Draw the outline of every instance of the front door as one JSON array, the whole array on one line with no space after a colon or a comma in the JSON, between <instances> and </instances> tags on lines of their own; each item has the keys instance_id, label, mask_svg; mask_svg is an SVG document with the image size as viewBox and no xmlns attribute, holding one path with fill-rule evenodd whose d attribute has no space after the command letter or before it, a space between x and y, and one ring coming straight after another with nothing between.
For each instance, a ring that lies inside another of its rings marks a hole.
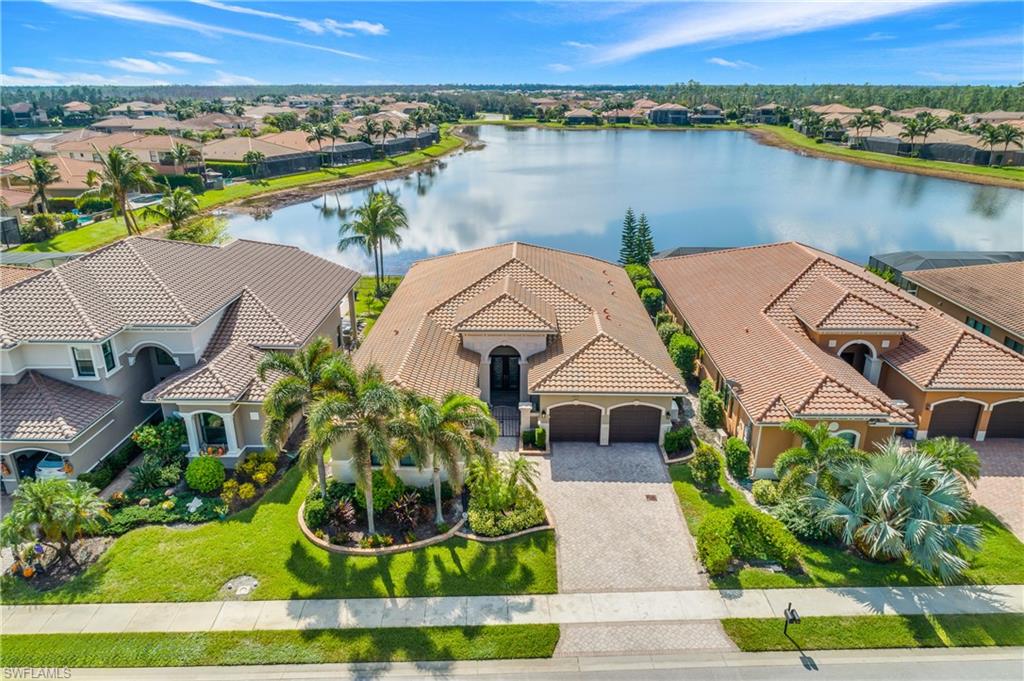
<instances>
[{"instance_id":1,"label":"front door","mask_svg":"<svg viewBox=\"0 0 1024 681\"><path fill-rule=\"evenodd\" d=\"M491 357L491 391L514 391L518 393L519 387L519 356L505 356L499 355Z\"/></svg>"}]
</instances>

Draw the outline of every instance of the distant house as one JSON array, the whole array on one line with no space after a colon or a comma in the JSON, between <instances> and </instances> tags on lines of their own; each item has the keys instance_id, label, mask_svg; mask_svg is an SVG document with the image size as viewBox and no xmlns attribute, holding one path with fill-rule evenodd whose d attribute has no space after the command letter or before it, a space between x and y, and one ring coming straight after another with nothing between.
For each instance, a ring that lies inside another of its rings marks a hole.
<instances>
[{"instance_id":1,"label":"distant house","mask_svg":"<svg viewBox=\"0 0 1024 681\"><path fill-rule=\"evenodd\" d=\"M875 152L906 156L915 154L924 159L979 165L1021 165L1024 161L1024 154L1018 149L1004 150L1000 148L990 149L978 135L947 128L940 129L931 134L926 139L916 138L912 144L909 138L900 136L904 130L903 124L896 122L886 122L882 129L873 131L861 130L860 142L864 149ZM851 137L857 132L848 130Z\"/></svg>"},{"instance_id":2,"label":"distant house","mask_svg":"<svg viewBox=\"0 0 1024 681\"><path fill-rule=\"evenodd\" d=\"M193 149L196 160L200 158L202 145L198 142L168 135L142 135L133 140L119 145L133 152L138 159L152 166L159 175L172 175L184 173L186 169L176 164L171 155L172 150L179 145L183 145Z\"/></svg>"},{"instance_id":3,"label":"distant house","mask_svg":"<svg viewBox=\"0 0 1024 681\"><path fill-rule=\"evenodd\" d=\"M700 124L710 124L721 123L725 121L722 109L714 104L706 103L695 108L690 114L689 118L691 123Z\"/></svg>"},{"instance_id":4,"label":"distant house","mask_svg":"<svg viewBox=\"0 0 1024 681\"><path fill-rule=\"evenodd\" d=\"M88 103L79 101L73 101L64 104L61 108L65 114L80 113L90 113L92 109L92 105Z\"/></svg>"},{"instance_id":5,"label":"distant house","mask_svg":"<svg viewBox=\"0 0 1024 681\"><path fill-rule=\"evenodd\" d=\"M751 123L775 125L779 123L779 117L782 107L772 101L771 103L755 106L745 118L746 121Z\"/></svg>"},{"instance_id":6,"label":"distant house","mask_svg":"<svg viewBox=\"0 0 1024 681\"><path fill-rule=\"evenodd\" d=\"M127 132L131 131L137 120L125 116L111 116L93 122L89 127L94 130L108 133Z\"/></svg>"},{"instance_id":7,"label":"distant house","mask_svg":"<svg viewBox=\"0 0 1024 681\"><path fill-rule=\"evenodd\" d=\"M15 127L23 127L45 125L49 122L45 109L38 108L30 102L18 102L7 106L13 117Z\"/></svg>"},{"instance_id":8,"label":"distant house","mask_svg":"<svg viewBox=\"0 0 1024 681\"><path fill-rule=\"evenodd\" d=\"M847 114L851 115L860 113L860 110L836 103L824 105L812 105L805 107L807 109L816 113L824 115L827 114Z\"/></svg>"},{"instance_id":9,"label":"distant house","mask_svg":"<svg viewBox=\"0 0 1024 681\"><path fill-rule=\"evenodd\" d=\"M82 141L97 137L103 137L106 133L86 128L79 128L53 136L33 140L31 144L32 149L39 155L52 155L57 153L55 147L59 144L71 141Z\"/></svg>"},{"instance_id":10,"label":"distant house","mask_svg":"<svg viewBox=\"0 0 1024 681\"><path fill-rule=\"evenodd\" d=\"M966 115L966 119L970 124L975 125L986 123L997 125L1010 122L1019 121L1024 121L1024 111L1007 111L998 110L986 112Z\"/></svg>"},{"instance_id":11,"label":"distant house","mask_svg":"<svg viewBox=\"0 0 1024 681\"><path fill-rule=\"evenodd\" d=\"M430 105L424 102L402 102L401 101L383 105L382 109L386 111L392 111L407 115L411 114L415 111L422 109L429 109Z\"/></svg>"},{"instance_id":12,"label":"distant house","mask_svg":"<svg viewBox=\"0 0 1024 681\"><path fill-rule=\"evenodd\" d=\"M637 108L625 109L621 108L618 108L603 112L602 116L607 123L612 124L626 124L636 122L640 122L646 119L644 112Z\"/></svg>"},{"instance_id":13,"label":"distant house","mask_svg":"<svg viewBox=\"0 0 1024 681\"><path fill-rule=\"evenodd\" d=\"M909 119L916 118L923 115L930 114L944 120L954 113L952 110L938 108L920 107L914 107L891 112L894 117L904 119Z\"/></svg>"},{"instance_id":14,"label":"distant house","mask_svg":"<svg viewBox=\"0 0 1024 681\"><path fill-rule=\"evenodd\" d=\"M260 172L267 177L314 170L321 166L317 152L299 151L258 138L246 137L232 137L225 139L212 141L203 146L203 157L208 162L221 162L244 163L246 154L251 151L261 152L264 156L263 167Z\"/></svg>"},{"instance_id":15,"label":"distant house","mask_svg":"<svg viewBox=\"0 0 1024 681\"><path fill-rule=\"evenodd\" d=\"M345 165L372 160L374 156L374 147L362 141L356 141L352 142L342 142L332 145L328 142L324 147L324 154L331 166Z\"/></svg>"},{"instance_id":16,"label":"distant house","mask_svg":"<svg viewBox=\"0 0 1024 681\"><path fill-rule=\"evenodd\" d=\"M652 100L645 98L640 98L642 99L635 100L633 106L638 109L645 111L653 108L659 104Z\"/></svg>"},{"instance_id":17,"label":"distant house","mask_svg":"<svg viewBox=\"0 0 1024 681\"><path fill-rule=\"evenodd\" d=\"M181 125L185 128L195 130L213 130L217 129L228 130L232 130L251 129L255 127L253 120L244 116L236 116L224 113L212 112L184 120Z\"/></svg>"},{"instance_id":18,"label":"distant house","mask_svg":"<svg viewBox=\"0 0 1024 681\"><path fill-rule=\"evenodd\" d=\"M1020 354L1024 354L1024 262L1018 260L1002 263L912 271L903 275L916 295L924 301Z\"/></svg>"},{"instance_id":19,"label":"distant house","mask_svg":"<svg viewBox=\"0 0 1024 681\"><path fill-rule=\"evenodd\" d=\"M689 121L689 111L686 107L676 103L663 103L652 108L647 111L647 116L652 124L659 125L686 125Z\"/></svg>"},{"instance_id":20,"label":"distant house","mask_svg":"<svg viewBox=\"0 0 1024 681\"><path fill-rule=\"evenodd\" d=\"M578 108L567 112L564 117L565 125L571 125L592 124L597 121L597 116L594 112L584 108Z\"/></svg>"},{"instance_id":21,"label":"distant house","mask_svg":"<svg viewBox=\"0 0 1024 681\"><path fill-rule=\"evenodd\" d=\"M144 117L149 116L166 117L168 116L166 104L160 103L154 103L136 100L117 105L109 109L109 113L115 115L121 115L133 117Z\"/></svg>"},{"instance_id":22,"label":"distant house","mask_svg":"<svg viewBox=\"0 0 1024 681\"><path fill-rule=\"evenodd\" d=\"M30 200L34 192L29 186L27 178L31 175L31 167L27 159L0 168L0 192L9 206L23 215L41 211L41 202L37 200ZM89 189L86 179L89 170L100 171L100 164L91 161L58 157L52 157L48 159L57 169L60 179L46 188L47 198L76 198Z\"/></svg>"}]
</instances>

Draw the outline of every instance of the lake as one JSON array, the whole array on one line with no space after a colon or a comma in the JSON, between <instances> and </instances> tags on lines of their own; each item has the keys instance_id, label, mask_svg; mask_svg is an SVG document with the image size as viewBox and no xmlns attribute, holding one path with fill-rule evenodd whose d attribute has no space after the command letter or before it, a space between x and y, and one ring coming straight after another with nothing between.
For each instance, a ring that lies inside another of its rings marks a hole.
<instances>
[{"instance_id":1,"label":"lake","mask_svg":"<svg viewBox=\"0 0 1024 681\"><path fill-rule=\"evenodd\" d=\"M617 257L622 217L628 205L648 216L658 250L679 246L736 246L795 239L863 264L872 253L911 249L1024 250L1024 191L978 185L866 167L805 156L760 144L741 132L612 130L580 131L480 126L477 133L485 148L447 157L438 167L386 183L388 190L397 191L411 221L401 249L386 250L386 271L403 273L413 260L517 239L613 260ZM276 209L270 216L231 215L230 232L236 236L291 244L364 271L373 268L368 257L356 251L339 254L335 248L341 213L363 201L368 189L346 192L334 192L310 201Z\"/></svg>"}]
</instances>

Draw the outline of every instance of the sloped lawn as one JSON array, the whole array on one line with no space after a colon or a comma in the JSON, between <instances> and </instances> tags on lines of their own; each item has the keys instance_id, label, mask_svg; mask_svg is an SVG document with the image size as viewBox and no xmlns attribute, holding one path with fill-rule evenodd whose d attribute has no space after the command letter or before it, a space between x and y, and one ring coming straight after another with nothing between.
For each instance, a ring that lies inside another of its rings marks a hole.
<instances>
[{"instance_id":1,"label":"sloped lawn","mask_svg":"<svg viewBox=\"0 0 1024 681\"><path fill-rule=\"evenodd\" d=\"M314 546L299 533L296 514L310 483L294 468L259 503L228 519L190 528L146 527L134 530L119 538L97 563L63 586L42 594L20 579L4 578L4 604L29 603L190 601L218 600L221 587L231 578L250 574L260 581L252 596L253 600L280 599L552 593L557 590L554 536L550 531L491 545L456 538L426 549L378 557L355 557L329 553Z\"/></svg>"},{"instance_id":2,"label":"sloped lawn","mask_svg":"<svg viewBox=\"0 0 1024 681\"><path fill-rule=\"evenodd\" d=\"M851 586L909 586L942 584L937 579L904 562L880 563L865 560L837 546L801 543L800 561L805 574L773 573L763 569L745 568L736 573L712 578L711 586L722 589ZM964 584L1024 584L1024 545L984 507L976 507L967 520L982 527L983 544L979 552L968 556L971 567L965 575ZM751 506L745 497L727 483L723 474L719 483L722 493L703 492L695 486L687 463L670 467L673 484L691 534L695 534L702 519L713 510L735 506Z\"/></svg>"}]
</instances>

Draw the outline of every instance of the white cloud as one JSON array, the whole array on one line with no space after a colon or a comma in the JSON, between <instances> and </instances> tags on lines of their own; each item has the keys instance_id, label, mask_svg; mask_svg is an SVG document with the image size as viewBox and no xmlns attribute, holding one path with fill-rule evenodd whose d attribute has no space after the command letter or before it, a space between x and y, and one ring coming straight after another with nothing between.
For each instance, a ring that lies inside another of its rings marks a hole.
<instances>
[{"instance_id":1,"label":"white cloud","mask_svg":"<svg viewBox=\"0 0 1024 681\"><path fill-rule=\"evenodd\" d=\"M116 0L41 0L47 4L73 14L103 17L110 19L189 30L207 36L227 35L274 44L286 45L324 52L355 59L365 60L370 59L364 55L348 51L286 39L264 34L251 32L195 21L167 13L149 6L127 3Z\"/></svg>"},{"instance_id":2,"label":"white cloud","mask_svg":"<svg viewBox=\"0 0 1024 681\"><path fill-rule=\"evenodd\" d=\"M755 65L745 61L739 60L732 61L719 57L713 57L706 60L708 63L728 68L738 69L743 68L756 68Z\"/></svg>"},{"instance_id":3,"label":"white cloud","mask_svg":"<svg viewBox=\"0 0 1024 681\"><path fill-rule=\"evenodd\" d=\"M938 24L933 27L936 30L944 31L947 30L953 30L961 28L962 24L956 20Z\"/></svg>"},{"instance_id":4,"label":"white cloud","mask_svg":"<svg viewBox=\"0 0 1024 681\"><path fill-rule=\"evenodd\" d=\"M151 55L187 63L216 64L220 62L215 59L191 52L185 51L177 51L155 52L150 52Z\"/></svg>"},{"instance_id":5,"label":"white cloud","mask_svg":"<svg viewBox=\"0 0 1024 681\"><path fill-rule=\"evenodd\" d=\"M217 78L206 83L209 85L257 85L262 83L258 80L251 77L218 70L216 72Z\"/></svg>"},{"instance_id":6,"label":"white cloud","mask_svg":"<svg viewBox=\"0 0 1024 681\"><path fill-rule=\"evenodd\" d=\"M134 73L157 74L179 74L184 72L180 69L163 62L155 62L150 60L138 58L125 57L123 58L107 60L105 64L113 68L120 70Z\"/></svg>"},{"instance_id":7,"label":"white cloud","mask_svg":"<svg viewBox=\"0 0 1024 681\"><path fill-rule=\"evenodd\" d=\"M595 63L617 62L632 59L651 52L677 47L712 42L736 44L822 30L927 8L947 0L887 1L858 3L840 2L724 3L716 5L691 6L660 15L641 29L634 38L610 45L596 54Z\"/></svg>"},{"instance_id":8,"label":"white cloud","mask_svg":"<svg viewBox=\"0 0 1024 681\"><path fill-rule=\"evenodd\" d=\"M119 74L115 75L104 75L91 73L73 72L67 73L29 67L19 67L10 68L11 73L0 74L0 85L7 86L43 86L56 85L60 86L75 85L131 85L135 86L152 85L168 85L167 81L148 78L143 76Z\"/></svg>"},{"instance_id":9,"label":"white cloud","mask_svg":"<svg viewBox=\"0 0 1024 681\"><path fill-rule=\"evenodd\" d=\"M869 42L893 40L897 37L892 34L877 31L869 34L861 39L863 41Z\"/></svg>"},{"instance_id":10,"label":"white cloud","mask_svg":"<svg viewBox=\"0 0 1024 681\"><path fill-rule=\"evenodd\" d=\"M551 63L546 66L547 69L553 72L558 73L564 73L572 71L574 69L570 66L562 63Z\"/></svg>"},{"instance_id":11,"label":"white cloud","mask_svg":"<svg viewBox=\"0 0 1024 681\"><path fill-rule=\"evenodd\" d=\"M578 49L591 49L595 47L594 44L576 41L564 41L562 44L563 46Z\"/></svg>"},{"instance_id":12,"label":"white cloud","mask_svg":"<svg viewBox=\"0 0 1024 681\"><path fill-rule=\"evenodd\" d=\"M253 8L253 7L223 3L216 0L191 0L195 3L215 9L282 21L294 24L314 34L321 35L328 31L336 35L343 36L353 35L353 32L363 33L371 35L384 35L389 31L383 24L357 20L346 22L340 22L333 19L325 19L320 22L313 20Z\"/></svg>"}]
</instances>

